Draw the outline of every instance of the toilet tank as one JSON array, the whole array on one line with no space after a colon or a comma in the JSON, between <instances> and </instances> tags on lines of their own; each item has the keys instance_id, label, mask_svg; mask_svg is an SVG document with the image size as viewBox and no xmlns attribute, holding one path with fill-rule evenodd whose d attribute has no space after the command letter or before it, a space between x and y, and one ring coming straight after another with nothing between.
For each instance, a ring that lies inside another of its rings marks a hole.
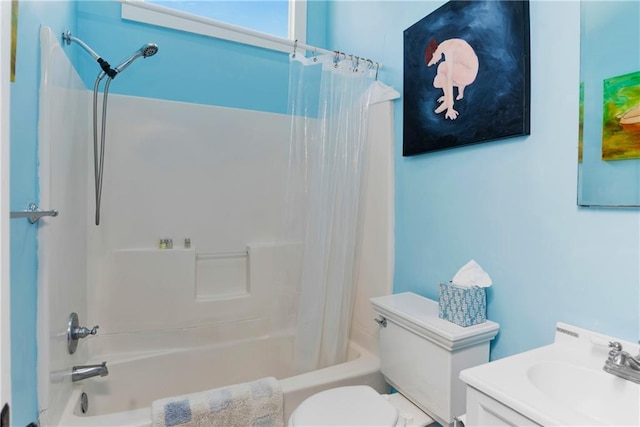
<instances>
[{"instance_id":1,"label":"toilet tank","mask_svg":"<svg viewBox=\"0 0 640 427\"><path fill-rule=\"evenodd\" d=\"M429 299L410 292L406 292L371 299L380 327L380 356L381 372L387 382L434 419L445 426L453 423L453 418L465 414L465 384L458 378L461 370L489 362L489 342L498 334L499 324L490 321L467 327L462 327L438 317L438 303Z\"/></svg>"}]
</instances>

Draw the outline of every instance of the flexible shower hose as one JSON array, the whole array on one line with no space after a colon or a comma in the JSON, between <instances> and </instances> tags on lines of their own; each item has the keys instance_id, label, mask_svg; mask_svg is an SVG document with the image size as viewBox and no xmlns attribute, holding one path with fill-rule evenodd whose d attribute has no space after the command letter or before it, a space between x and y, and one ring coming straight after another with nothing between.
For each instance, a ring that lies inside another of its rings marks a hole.
<instances>
[{"instance_id":1,"label":"flexible shower hose","mask_svg":"<svg viewBox=\"0 0 640 427\"><path fill-rule=\"evenodd\" d=\"M98 147L98 134L97 103L99 84L106 74L102 71L96 79L93 91L93 113L94 165L95 187L95 200L96 204L95 215L95 224L100 225L100 211L104 163L105 141L106 128L107 106L107 102L109 87L112 78L108 77L105 84L103 98L102 119L100 129L100 143Z\"/></svg>"}]
</instances>

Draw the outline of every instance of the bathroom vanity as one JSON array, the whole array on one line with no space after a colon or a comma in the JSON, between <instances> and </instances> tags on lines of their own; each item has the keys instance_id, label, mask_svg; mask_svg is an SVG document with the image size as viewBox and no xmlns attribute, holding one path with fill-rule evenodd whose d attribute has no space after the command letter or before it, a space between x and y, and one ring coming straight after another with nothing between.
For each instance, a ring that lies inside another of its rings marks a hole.
<instances>
[{"instance_id":1,"label":"bathroom vanity","mask_svg":"<svg viewBox=\"0 0 640 427\"><path fill-rule=\"evenodd\" d=\"M640 426L640 384L605 371L603 367L612 354L618 355L622 352L614 343L619 343L625 352L635 357L640 351L638 345L558 322L553 344L462 371L459 378L467 385L466 418L468 427L481 426L551 426L555 425L572 426L598 425L619 426Z\"/></svg>"}]
</instances>

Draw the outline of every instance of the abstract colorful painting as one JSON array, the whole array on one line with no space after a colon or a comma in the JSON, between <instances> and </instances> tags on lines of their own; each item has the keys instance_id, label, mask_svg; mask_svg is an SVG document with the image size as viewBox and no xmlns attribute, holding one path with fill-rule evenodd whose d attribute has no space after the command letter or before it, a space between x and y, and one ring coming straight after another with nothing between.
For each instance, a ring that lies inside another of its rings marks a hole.
<instances>
[{"instance_id":1,"label":"abstract colorful painting","mask_svg":"<svg viewBox=\"0 0 640 427\"><path fill-rule=\"evenodd\" d=\"M613 160L636 159L640 158L640 71L605 79L603 85L603 119L602 142L602 160Z\"/></svg>"},{"instance_id":2,"label":"abstract colorful painting","mask_svg":"<svg viewBox=\"0 0 640 427\"><path fill-rule=\"evenodd\" d=\"M579 123L578 121L579 126L578 131L579 129L578 138L578 162L582 163L583 159L584 139L584 84L585 83L581 82L579 88L580 86L579 93Z\"/></svg>"},{"instance_id":3,"label":"abstract colorful painting","mask_svg":"<svg viewBox=\"0 0 640 427\"><path fill-rule=\"evenodd\" d=\"M529 1L450 1L404 31L404 116L403 155L407 156L530 133L530 110Z\"/></svg>"},{"instance_id":4,"label":"abstract colorful painting","mask_svg":"<svg viewBox=\"0 0 640 427\"><path fill-rule=\"evenodd\" d=\"M19 8L18 4L18 0L12 0L11 15L11 44L10 81L15 83L16 57L17 40L18 14Z\"/></svg>"}]
</instances>

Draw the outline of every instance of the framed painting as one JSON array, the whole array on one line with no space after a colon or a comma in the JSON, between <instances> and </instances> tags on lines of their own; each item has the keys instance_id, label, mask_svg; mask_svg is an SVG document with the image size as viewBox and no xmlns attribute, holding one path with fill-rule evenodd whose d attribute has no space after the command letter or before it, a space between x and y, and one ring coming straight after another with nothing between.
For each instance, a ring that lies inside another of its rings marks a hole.
<instances>
[{"instance_id":1,"label":"framed painting","mask_svg":"<svg viewBox=\"0 0 640 427\"><path fill-rule=\"evenodd\" d=\"M408 156L515 136L530 134L530 66L529 1L450 1L404 31L404 46L403 155Z\"/></svg>"},{"instance_id":2,"label":"framed painting","mask_svg":"<svg viewBox=\"0 0 640 427\"><path fill-rule=\"evenodd\" d=\"M18 0L12 0L11 9L11 41L10 74L10 81L15 82L16 59L16 55L18 23L18 11L19 9Z\"/></svg>"}]
</instances>

